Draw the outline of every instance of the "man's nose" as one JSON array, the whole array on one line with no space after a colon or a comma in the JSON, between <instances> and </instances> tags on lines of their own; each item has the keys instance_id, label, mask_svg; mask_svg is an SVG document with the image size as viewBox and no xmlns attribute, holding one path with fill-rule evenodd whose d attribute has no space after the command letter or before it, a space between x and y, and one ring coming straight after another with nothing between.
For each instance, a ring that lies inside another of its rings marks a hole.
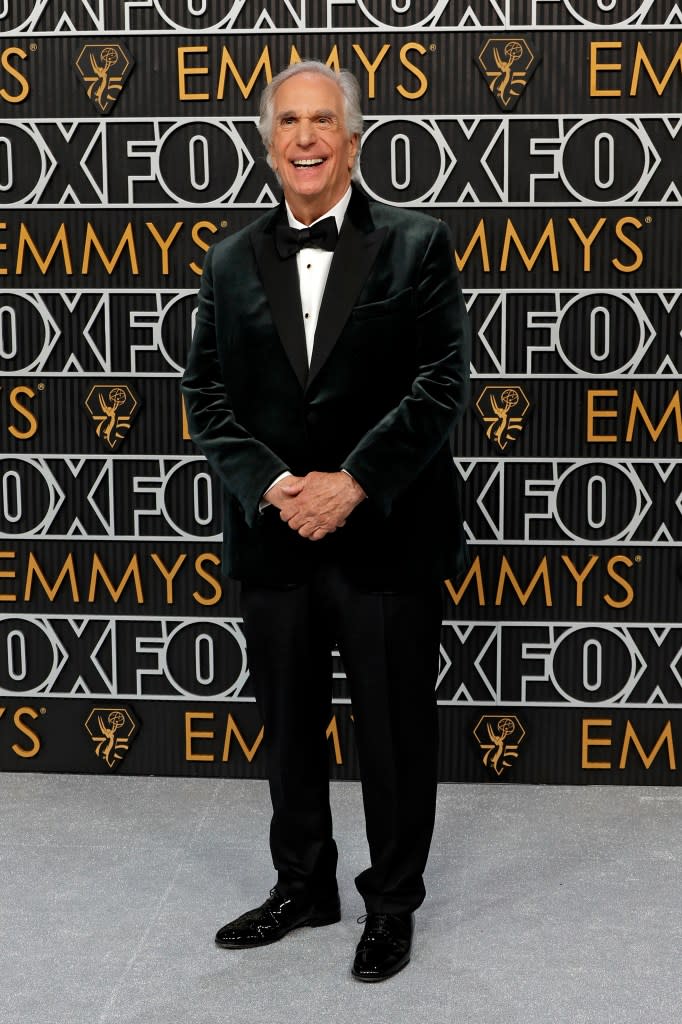
<instances>
[{"instance_id":1,"label":"man's nose","mask_svg":"<svg viewBox=\"0 0 682 1024\"><path fill-rule=\"evenodd\" d=\"M315 140L315 130L313 121L310 118L300 117L297 123L297 133L296 140L300 146L310 146Z\"/></svg>"}]
</instances>

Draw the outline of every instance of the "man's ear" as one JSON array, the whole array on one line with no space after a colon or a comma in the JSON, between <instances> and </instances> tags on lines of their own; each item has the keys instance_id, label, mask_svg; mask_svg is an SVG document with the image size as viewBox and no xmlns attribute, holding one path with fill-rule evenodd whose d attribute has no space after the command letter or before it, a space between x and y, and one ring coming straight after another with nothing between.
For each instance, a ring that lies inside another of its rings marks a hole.
<instances>
[{"instance_id":1,"label":"man's ear","mask_svg":"<svg viewBox=\"0 0 682 1024\"><path fill-rule=\"evenodd\" d=\"M349 166L349 170L352 170L358 152L359 144L359 137L357 133L355 133L350 138Z\"/></svg>"}]
</instances>

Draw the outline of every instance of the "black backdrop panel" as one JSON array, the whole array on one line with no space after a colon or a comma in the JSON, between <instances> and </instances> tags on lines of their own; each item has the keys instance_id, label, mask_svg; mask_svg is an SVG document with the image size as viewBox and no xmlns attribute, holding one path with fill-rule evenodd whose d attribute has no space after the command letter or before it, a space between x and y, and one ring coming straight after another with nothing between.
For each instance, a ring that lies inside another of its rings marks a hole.
<instances>
[{"instance_id":1,"label":"black backdrop panel","mask_svg":"<svg viewBox=\"0 0 682 1024\"><path fill-rule=\"evenodd\" d=\"M292 60L313 56L358 74L366 113L361 180L381 201L420 209L448 222L474 333L471 405L456 433L456 455L472 561L468 574L446 584L438 686L443 780L676 785L682 735L682 458L682 302L682 18L672 0L534 3L529 0L249 0L245 3L105 0L0 1L0 766L3 770L262 777L266 752L249 680L237 585L220 580L220 488L188 436L178 384L191 334L201 267L206 248L271 209L279 195L257 132L258 95L266 81ZM333 776L356 777L352 715L342 663L336 654L328 736Z\"/></svg>"}]
</instances>

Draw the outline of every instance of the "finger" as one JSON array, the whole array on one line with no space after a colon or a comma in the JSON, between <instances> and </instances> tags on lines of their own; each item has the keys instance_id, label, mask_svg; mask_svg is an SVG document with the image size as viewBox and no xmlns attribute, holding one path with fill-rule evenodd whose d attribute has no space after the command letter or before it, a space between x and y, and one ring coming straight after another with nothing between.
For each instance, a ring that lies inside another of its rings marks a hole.
<instances>
[{"instance_id":1,"label":"finger","mask_svg":"<svg viewBox=\"0 0 682 1024\"><path fill-rule=\"evenodd\" d=\"M292 480L288 479L281 482L281 488L284 493L290 496L295 496L299 494L303 488L304 484L304 479L300 478L297 478Z\"/></svg>"},{"instance_id":2,"label":"finger","mask_svg":"<svg viewBox=\"0 0 682 1024\"><path fill-rule=\"evenodd\" d=\"M320 540L329 533L334 531L328 531L319 527L305 538L314 542Z\"/></svg>"}]
</instances>

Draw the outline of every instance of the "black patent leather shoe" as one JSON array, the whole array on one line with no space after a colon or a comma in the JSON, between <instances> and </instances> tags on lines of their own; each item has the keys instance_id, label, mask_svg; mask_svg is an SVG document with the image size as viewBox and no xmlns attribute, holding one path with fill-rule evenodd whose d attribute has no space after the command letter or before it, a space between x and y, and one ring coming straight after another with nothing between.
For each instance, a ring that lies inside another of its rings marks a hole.
<instances>
[{"instance_id":1,"label":"black patent leather shoe","mask_svg":"<svg viewBox=\"0 0 682 1024\"><path fill-rule=\"evenodd\" d=\"M376 982L386 980L400 971L409 963L414 925L413 913L405 914L368 914L358 921L365 921L365 928L357 948L351 973L355 979L366 982Z\"/></svg>"},{"instance_id":2,"label":"black patent leather shoe","mask_svg":"<svg viewBox=\"0 0 682 1024\"><path fill-rule=\"evenodd\" d=\"M222 927L216 934L215 942L223 948L236 949L258 947L277 942L294 929L305 926L317 927L332 924L340 920L340 906L338 894L323 902L313 903L299 897L285 898L276 887L271 890L268 898L261 906L249 911Z\"/></svg>"}]
</instances>

